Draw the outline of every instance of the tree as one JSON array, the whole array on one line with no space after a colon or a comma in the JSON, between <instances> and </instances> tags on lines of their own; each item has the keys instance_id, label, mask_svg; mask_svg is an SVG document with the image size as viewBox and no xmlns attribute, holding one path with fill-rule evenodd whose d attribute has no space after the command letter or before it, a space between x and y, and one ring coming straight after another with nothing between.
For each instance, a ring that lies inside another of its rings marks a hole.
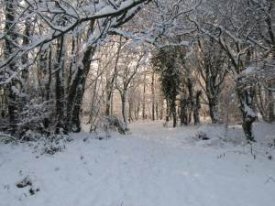
<instances>
[{"instance_id":1,"label":"tree","mask_svg":"<svg viewBox=\"0 0 275 206\"><path fill-rule=\"evenodd\" d=\"M205 15L197 16L197 20L191 19L191 20L199 30L201 34L206 35L210 37L219 44L229 58L232 65L231 69L231 73L234 77L236 81L236 91L240 104L240 110L242 114L243 123L242 124L245 135L248 141L255 141L252 131L252 124L258 118L254 109L254 95L255 95L253 82L246 81L244 73L243 73L252 61L254 49L254 45L251 44L251 41L247 41L253 33L254 23L250 21L253 14L249 10L245 9L250 5L248 1L239 2L234 0L229 2L225 1L218 1L220 2L213 1L205 5L201 5L202 10L198 11L204 14L205 8L202 7L205 6L211 11L218 9L219 12L215 12L213 16L211 13ZM220 7L225 9L221 11ZM249 12L242 12L247 11Z\"/></svg>"},{"instance_id":2,"label":"tree","mask_svg":"<svg viewBox=\"0 0 275 206\"><path fill-rule=\"evenodd\" d=\"M136 51L130 47L132 46L128 44L128 48L126 47L125 49L127 53L122 54L122 59L121 57L122 62L120 62L120 71L118 74L116 85L116 88L119 92L121 99L122 107L121 109L122 113L123 121L127 129L128 122L128 118L126 112L126 106L129 87L130 86L133 79L137 73L139 68L141 67L143 63L143 59L144 59L146 54L142 51Z\"/></svg>"},{"instance_id":3,"label":"tree","mask_svg":"<svg viewBox=\"0 0 275 206\"><path fill-rule=\"evenodd\" d=\"M176 127L177 123L176 102L176 98L178 94L180 78L179 73L179 68L177 68L176 63L176 57L174 52L173 52L175 48L171 47L164 47L159 50L153 58L152 61L154 67L155 67L156 71L160 76L161 87L167 103L167 115L166 119L168 120L170 115L172 115L173 119L173 127Z\"/></svg>"},{"instance_id":4,"label":"tree","mask_svg":"<svg viewBox=\"0 0 275 206\"><path fill-rule=\"evenodd\" d=\"M111 101L113 93L115 86L116 79L118 75L119 65L118 65L121 53L122 46L126 43L122 42L122 38L121 36L118 43L118 46L117 50L115 54L114 66L113 71L111 74L107 74L108 76L106 80L107 81L106 86L106 106L105 115L110 116L111 114Z\"/></svg>"},{"instance_id":5,"label":"tree","mask_svg":"<svg viewBox=\"0 0 275 206\"><path fill-rule=\"evenodd\" d=\"M108 1L84 1L80 2L62 1L40 1L24 0L23 2L2 0L4 7L0 9L4 14L3 21L5 28L1 30L0 45L5 47L4 53L0 53L1 62L0 65L0 88L3 92L5 96L3 104L7 104L9 112L5 116L9 118L11 133L18 134L30 129L42 131L48 133L50 129L57 132L64 131L73 131L77 132L81 130L80 121L81 107L88 73L90 72L94 54L99 46L106 40L109 35L113 35L112 29L119 28L133 18L144 5L145 2L150 2L150 0L140 0L134 1L130 0ZM42 111L44 114L39 121L28 121L28 124L32 122L32 128L26 125L24 118L31 115L29 113L33 112L36 106L36 115ZM47 105L47 113L42 109L38 113L37 108ZM25 82L27 77L31 78L26 85ZM30 103L31 98L34 102ZM47 78L46 82L43 78Z\"/></svg>"},{"instance_id":6,"label":"tree","mask_svg":"<svg viewBox=\"0 0 275 206\"><path fill-rule=\"evenodd\" d=\"M12 24L16 18L16 10L17 4L15 0L10 1L8 0L4 0L4 14L6 19L5 24L4 31L6 35L3 37L4 41L4 59L9 59L11 55L15 52L17 52L18 48L16 43L18 42L17 27ZM18 99L19 99L18 95L18 87L20 83L19 79L14 78L10 81L4 85L4 91L6 90L8 94L8 107L9 123L9 127L13 135L18 135L17 133L18 115L19 110ZM13 75L18 69L18 63L14 61L10 60L9 63L1 75L0 82L5 81L5 76L9 75Z\"/></svg>"},{"instance_id":7,"label":"tree","mask_svg":"<svg viewBox=\"0 0 275 206\"><path fill-rule=\"evenodd\" d=\"M267 62L269 64L274 65L275 55L275 29L273 24L275 16L274 15L275 5L274 1L270 0L263 1L253 0L249 0L249 6L252 11L254 16L256 16L256 26L253 35L249 36L249 40L256 45L261 49L263 61ZM259 86L263 89L264 88L266 107L264 110L263 107L259 108L263 116L265 121L270 122L275 121L275 113L274 106L275 102L273 93L272 88L274 88L274 81L263 81L267 84L263 87L262 85ZM262 66L261 73L265 73L269 70L267 66ZM262 84L261 80L258 84ZM274 75L270 74L272 75L274 79Z\"/></svg>"},{"instance_id":8,"label":"tree","mask_svg":"<svg viewBox=\"0 0 275 206\"><path fill-rule=\"evenodd\" d=\"M194 55L196 55L197 69L201 77L202 83L202 87L205 91L206 96L208 101L209 112L212 122L212 123L216 123L220 122L219 111L218 106L219 108L219 100L222 89L222 85L228 72L229 64L228 58L217 42L216 42L211 38L204 37L198 39L197 49Z\"/></svg>"}]
</instances>

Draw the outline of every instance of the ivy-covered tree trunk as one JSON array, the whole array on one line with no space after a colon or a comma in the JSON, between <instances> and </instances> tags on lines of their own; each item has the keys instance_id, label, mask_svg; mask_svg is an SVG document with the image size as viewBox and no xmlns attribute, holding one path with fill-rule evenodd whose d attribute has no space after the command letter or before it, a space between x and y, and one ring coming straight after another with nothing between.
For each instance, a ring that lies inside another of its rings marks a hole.
<instances>
[{"instance_id":1,"label":"ivy-covered tree trunk","mask_svg":"<svg viewBox=\"0 0 275 206\"><path fill-rule=\"evenodd\" d=\"M182 125L186 125L187 127L188 123L188 105L187 101L188 102L185 96L183 97L181 97L180 104L180 124Z\"/></svg>"},{"instance_id":2,"label":"ivy-covered tree trunk","mask_svg":"<svg viewBox=\"0 0 275 206\"><path fill-rule=\"evenodd\" d=\"M266 15L265 22L267 26L267 32L264 29L263 32L266 32L266 33L268 37L267 43L271 46L271 50L272 60L274 63L275 59L275 32L274 28L275 10L275 1L273 0L265 2L269 5L268 8L267 12L264 10L262 11L266 12ZM275 101L273 93L275 91L270 91L272 90L270 89L275 87L275 82L271 80L267 84L268 88L269 88L267 92L268 102L268 122L274 122L275 120L275 112L274 107Z\"/></svg>"},{"instance_id":3,"label":"ivy-covered tree trunk","mask_svg":"<svg viewBox=\"0 0 275 206\"><path fill-rule=\"evenodd\" d=\"M169 107L170 103L168 99L166 99L166 111L165 120L166 124L169 122L170 118L170 105Z\"/></svg>"},{"instance_id":4,"label":"ivy-covered tree trunk","mask_svg":"<svg viewBox=\"0 0 275 206\"><path fill-rule=\"evenodd\" d=\"M166 121L167 123L170 115L171 116L172 114L173 122L173 127L176 127L177 123L176 99L176 98L179 92L180 79L180 75L179 68L177 62L177 55L175 55L175 50L176 48L172 46L168 46L159 50L157 54L153 57L152 61L154 65L155 69L156 72L159 73L161 85L162 92L167 102L167 110L169 109L171 111L167 111Z\"/></svg>"},{"instance_id":5,"label":"ivy-covered tree trunk","mask_svg":"<svg viewBox=\"0 0 275 206\"><path fill-rule=\"evenodd\" d=\"M216 96L208 98L208 100L209 112L212 123L215 124L219 122L219 112L218 105L219 103L218 98L219 97Z\"/></svg>"},{"instance_id":6,"label":"ivy-covered tree trunk","mask_svg":"<svg viewBox=\"0 0 275 206\"><path fill-rule=\"evenodd\" d=\"M16 29L14 25L13 24L15 20L15 14L16 16L15 9L16 1L14 0L5 0L4 3L5 3L4 7L5 7L5 27L4 29L6 34L4 38L5 38L4 53L6 59L9 59L10 57L16 49L16 39L17 41ZM13 78L5 87L4 90L7 90L8 96L8 106L9 124L9 128L10 132L14 135L17 135L18 112L18 100L17 96L18 94L16 93L17 89L18 79ZM11 72L17 72L17 67L16 63L12 61L12 62L9 63L8 68L7 74L12 75Z\"/></svg>"},{"instance_id":7,"label":"ivy-covered tree trunk","mask_svg":"<svg viewBox=\"0 0 275 206\"><path fill-rule=\"evenodd\" d=\"M253 122L257 119L257 116L254 111L254 107L253 102L254 104L255 91L253 86L245 83L243 83L241 78L239 78L237 84L237 92L240 104L240 108L242 115L243 123L242 121L242 126L247 140L250 141L254 142L255 140L252 129Z\"/></svg>"},{"instance_id":8,"label":"ivy-covered tree trunk","mask_svg":"<svg viewBox=\"0 0 275 206\"><path fill-rule=\"evenodd\" d=\"M69 86L68 90L67 101L70 104L67 104L67 108L66 127L68 131L76 132L80 132L81 130L81 124L80 117L82 100L84 95L85 87L88 73L90 72L92 57L94 56L96 49L96 45L91 45L86 48L86 49L83 55L81 62L77 68L76 74L75 74L73 79L70 81L72 82ZM95 21L91 21L89 25L89 27L87 37L88 37L93 34L95 23Z\"/></svg>"},{"instance_id":9,"label":"ivy-covered tree trunk","mask_svg":"<svg viewBox=\"0 0 275 206\"><path fill-rule=\"evenodd\" d=\"M275 103L273 93L270 88L274 88L274 86L275 84L269 83L268 85L268 89L269 88L267 92L268 104L268 122L273 122L275 121L274 106L274 101ZM274 58L275 60L275 57Z\"/></svg>"},{"instance_id":10,"label":"ivy-covered tree trunk","mask_svg":"<svg viewBox=\"0 0 275 206\"><path fill-rule=\"evenodd\" d=\"M49 101L50 100L51 92L52 75L52 47L50 46L48 50L47 61L46 69L48 70L44 72L48 74L47 77L47 81L45 85L45 97L46 101Z\"/></svg>"},{"instance_id":11,"label":"ivy-covered tree trunk","mask_svg":"<svg viewBox=\"0 0 275 206\"><path fill-rule=\"evenodd\" d=\"M201 107L200 101L200 97L202 93L200 92L202 91L197 91L196 94L194 105L194 123L195 125L200 124L200 120L199 111Z\"/></svg>"},{"instance_id":12,"label":"ivy-covered tree trunk","mask_svg":"<svg viewBox=\"0 0 275 206\"><path fill-rule=\"evenodd\" d=\"M192 119L192 114L194 111L194 102L193 98L194 100L193 93L193 83L191 79L191 78L188 77L187 80L187 84L188 94L189 94L187 102L188 104L188 116L187 123L190 124Z\"/></svg>"},{"instance_id":13,"label":"ivy-covered tree trunk","mask_svg":"<svg viewBox=\"0 0 275 206\"><path fill-rule=\"evenodd\" d=\"M71 103L67 105L67 128L69 131L78 132L81 130L80 114L81 110L81 105L84 93L86 81L86 78L90 70L91 66L92 56L94 55L96 48L95 46L91 46L86 49L84 56L82 60L82 64L83 68L79 67L70 87L70 88L67 101Z\"/></svg>"},{"instance_id":14,"label":"ivy-covered tree trunk","mask_svg":"<svg viewBox=\"0 0 275 206\"><path fill-rule=\"evenodd\" d=\"M152 121L156 120L155 119L155 74L153 70L152 77L151 86L152 100Z\"/></svg>"},{"instance_id":15,"label":"ivy-covered tree trunk","mask_svg":"<svg viewBox=\"0 0 275 206\"><path fill-rule=\"evenodd\" d=\"M55 82L56 102L56 132L58 133L62 131L63 129L65 132L65 121L64 123L65 117L65 95L64 76L64 59L65 55L64 48L64 38L62 35L57 41L57 56L55 64Z\"/></svg>"},{"instance_id":16,"label":"ivy-covered tree trunk","mask_svg":"<svg viewBox=\"0 0 275 206\"><path fill-rule=\"evenodd\" d=\"M174 98L171 102L170 111L172 115L173 123L173 124L174 129L177 125L177 119L176 104L175 100Z\"/></svg>"}]
</instances>

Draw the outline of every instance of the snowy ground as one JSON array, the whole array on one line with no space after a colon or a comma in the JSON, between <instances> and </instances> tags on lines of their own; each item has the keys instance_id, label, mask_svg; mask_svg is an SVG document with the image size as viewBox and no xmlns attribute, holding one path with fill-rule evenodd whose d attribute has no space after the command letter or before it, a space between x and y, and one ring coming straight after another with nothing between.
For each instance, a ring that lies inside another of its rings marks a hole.
<instances>
[{"instance_id":1,"label":"snowy ground","mask_svg":"<svg viewBox=\"0 0 275 206\"><path fill-rule=\"evenodd\" d=\"M163 128L160 122L152 123L148 122L132 124L131 135L123 136L116 135L111 138L102 140L96 139L85 133L80 134L67 144L64 150L53 155L41 154L42 146L36 143L12 144L0 144L0 206L7 206L157 206L275 206L275 149L272 141L275 137L275 125L259 124L256 131L258 143L252 147L252 155L250 146L241 143L242 138L240 128L230 128L226 135L222 127L212 127L208 126L179 128L175 129L169 128ZM27 176L32 182L32 186L17 188L16 184ZM212 139L205 141L194 138L196 134L205 132ZM29 194L30 187L34 190L39 189L34 195Z\"/></svg>"}]
</instances>

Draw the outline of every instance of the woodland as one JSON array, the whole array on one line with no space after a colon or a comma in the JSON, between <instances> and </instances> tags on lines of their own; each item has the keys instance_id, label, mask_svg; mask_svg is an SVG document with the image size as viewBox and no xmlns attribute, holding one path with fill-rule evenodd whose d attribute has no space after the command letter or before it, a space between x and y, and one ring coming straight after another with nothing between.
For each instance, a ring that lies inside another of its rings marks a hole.
<instances>
[{"instance_id":1,"label":"woodland","mask_svg":"<svg viewBox=\"0 0 275 206\"><path fill-rule=\"evenodd\" d=\"M127 133L129 123L139 120L163 120L165 126L170 122L176 127L200 124L204 122L216 124L241 124L247 141L255 141L252 127L254 122L261 121L272 123L275 119L274 109L275 73L275 2L271 0L108 0L0 0L0 126L1 136L7 136L12 139L33 140L42 135L52 137L58 134L66 134L83 130L83 125L89 125L89 132L95 132L116 127L121 134Z\"/></svg>"},{"instance_id":2,"label":"woodland","mask_svg":"<svg viewBox=\"0 0 275 206\"><path fill-rule=\"evenodd\" d=\"M0 206L224 206L274 206L275 198L275 41L275 0L0 0Z\"/></svg>"}]
</instances>

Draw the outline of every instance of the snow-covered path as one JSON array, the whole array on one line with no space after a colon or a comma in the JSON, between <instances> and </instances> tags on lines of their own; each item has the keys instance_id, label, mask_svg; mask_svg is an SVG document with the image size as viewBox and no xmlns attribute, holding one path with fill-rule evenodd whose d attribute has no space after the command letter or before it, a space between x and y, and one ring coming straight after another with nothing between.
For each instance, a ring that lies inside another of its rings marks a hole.
<instances>
[{"instance_id":1,"label":"snow-covered path","mask_svg":"<svg viewBox=\"0 0 275 206\"><path fill-rule=\"evenodd\" d=\"M65 150L54 155L42 155L26 144L16 145L0 145L0 206L7 206L113 206L222 206L274 206L275 198L275 161L259 156L254 160L247 147L229 145L209 145L194 141L193 137L197 131L195 127L174 129L161 127L159 123L137 123L132 126L132 135L118 136L106 140L90 139L83 143L84 134L68 144ZM27 175L33 181L33 187L41 190L33 195L29 195L29 187L23 188L17 188L15 184Z\"/></svg>"}]
</instances>

